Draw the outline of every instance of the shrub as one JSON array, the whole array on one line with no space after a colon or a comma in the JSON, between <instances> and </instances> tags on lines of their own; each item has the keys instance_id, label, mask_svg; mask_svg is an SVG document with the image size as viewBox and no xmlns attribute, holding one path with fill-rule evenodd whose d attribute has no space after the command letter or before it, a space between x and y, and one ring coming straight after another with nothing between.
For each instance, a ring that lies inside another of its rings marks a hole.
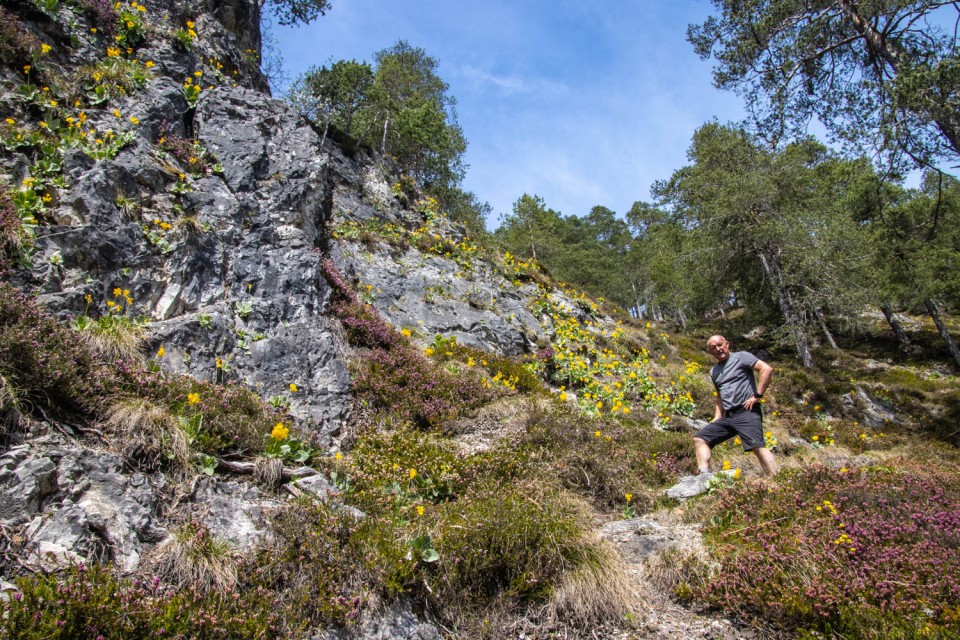
<instances>
[{"instance_id":1,"label":"shrub","mask_svg":"<svg viewBox=\"0 0 960 640\"><path fill-rule=\"evenodd\" d=\"M40 309L35 302L11 285L0 282L0 376L12 386L20 400L38 408L46 408L60 414L75 412L92 413L102 406L105 390L112 377L106 369L96 363L93 354L82 342L76 339L76 334Z\"/></svg>"},{"instance_id":2,"label":"shrub","mask_svg":"<svg viewBox=\"0 0 960 640\"><path fill-rule=\"evenodd\" d=\"M433 363L411 345L401 333L386 323L372 306L361 303L331 262L326 259L321 266L333 289L333 309L345 328L350 344L371 349L352 365L355 391L360 398L402 420L408 420L424 428L437 425L444 420L457 417L481 406L495 397L494 391L485 387L479 379L465 375L456 375Z\"/></svg>"},{"instance_id":3,"label":"shrub","mask_svg":"<svg viewBox=\"0 0 960 640\"><path fill-rule=\"evenodd\" d=\"M216 160L198 140L179 136L173 133L168 123L164 120L158 128L157 141L158 146L172 155L187 171L196 176L207 175L214 167Z\"/></svg>"},{"instance_id":4,"label":"shrub","mask_svg":"<svg viewBox=\"0 0 960 640\"><path fill-rule=\"evenodd\" d=\"M4 7L0 7L0 62L10 65L21 65L28 64L37 56L40 51L41 44L38 38L28 31L17 17Z\"/></svg>"},{"instance_id":5,"label":"shrub","mask_svg":"<svg viewBox=\"0 0 960 640\"><path fill-rule=\"evenodd\" d=\"M776 490L757 484L739 484L722 495L709 515L710 526L706 530L722 568L705 587L694 590L693 596L729 610L743 612L819 632L854 638L924 637L955 637L960 631L956 608L960 589L960 488L955 477L914 468L907 473L878 469L829 470L820 466L781 474Z\"/></svg>"},{"instance_id":6,"label":"shrub","mask_svg":"<svg viewBox=\"0 0 960 640\"><path fill-rule=\"evenodd\" d=\"M430 346L432 360L441 363L453 361L464 363L469 367L478 367L484 370L498 386L526 393L545 393L543 382L530 368L531 358L513 358L484 351L480 349L457 344L456 337L444 338L438 335Z\"/></svg>"},{"instance_id":7,"label":"shrub","mask_svg":"<svg viewBox=\"0 0 960 640\"><path fill-rule=\"evenodd\" d=\"M357 542L361 536L361 529L369 526L367 519L358 521L346 511L336 510L328 504L310 499L301 499L290 503L275 514L272 521L274 536L272 545L259 554L256 569L249 574L249 580L282 595L283 606L290 620L295 620L301 632L318 625L345 624L357 618L365 596L382 592L375 582L382 569L377 568L374 556Z\"/></svg>"},{"instance_id":8,"label":"shrub","mask_svg":"<svg viewBox=\"0 0 960 640\"><path fill-rule=\"evenodd\" d=\"M19 592L3 603L0 619L0 636L25 640L92 640L108 638L195 638L199 640L211 640L223 638L247 638L263 640L278 638L278 603L270 593L262 589L203 593L192 588L178 589L162 586L158 579L146 582L117 578L108 568L98 565L88 568L81 566L72 567L64 576L36 574L17 580Z\"/></svg>"},{"instance_id":9,"label":"shrub","mask_svg":"<svg viewBox=\"0 0 960 640\"><path fill-rule=\"evenodd\" d=\"M0 273L9 268L12 262L18 258L25 239L21 221L13 202L4 188L0 187Z\"/></svg>"},{"instance_id":10,"label":"shrub","mask_svg":"<svg viewBox=\"0 0 960 640\"><path fill-rule=\"evenodd\" d=\"M332 310L344 326L350 343L356 346L389 350L407 344L402 335L383 320L373 308L361 302L330 260L324 260L321 266L323 272L333 291L333 299Z\"/></svg>"},{"instance_id":11,"label":"shrub","mask_svg":"<svg viewBox=\"0 0 960 640\"><path fill-rule=\"evenodd\" d=\"M119 14L116 10L114 4L111 0L77 0L77 4L90 16L92 22L98 30L102 31L104 35L112 37L116 34L119 18Z\"/></svg>"},{"instance_id":12,"label":"shrub","mask_svg":"<svg viewBox=\"0 0 960 640\"><path fill-rule=\"evenodd\" d=\"M463 415L492 400L496 395L493 390L485 387L479 379L465 375L455 375L427 360L419 351L408 346L389 350L375 349L361 357L353 366L355 391L360 398L386 410L393 417L411 421L418 426L425 428L439 425L442 421Z\"/></svg>"},{"instance_id":13,"label":"shrub","mask_svg":"<svg viewBox=\"0 0 960 640\"><path fill-rule=\"evenodd\" d=\"M466 499L447 503L439 509L435 544L441 558L437 573L429 573L426 578L438 602L458 602L460 607L469 609L485 601L505 597L523 602L545 598L566 572L574 569L584 561L587 550L584 539L588 518L583 506L569 495L544 482L532 481L510 485L493 482L480 482L472 487Z\"/></svg>"}]
</instances>

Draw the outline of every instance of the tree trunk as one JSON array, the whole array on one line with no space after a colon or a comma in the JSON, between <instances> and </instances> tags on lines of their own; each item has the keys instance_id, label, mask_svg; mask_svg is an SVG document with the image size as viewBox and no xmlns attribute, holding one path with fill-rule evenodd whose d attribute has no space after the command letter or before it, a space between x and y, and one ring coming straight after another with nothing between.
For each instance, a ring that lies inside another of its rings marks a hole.
<instances>
[{"instance_id":1,"label":"tree trunk","mask_svg":"<svg viewBox=\"0 0 960 640\"><path fill-rule=\"evenodd\" d=\"M386 151L385 151L387 139L389 120L389 118L386 118L384 124L383 133L380 153L382 155L386 155Z\"/></svg>"},{"instance_id":2,"label":"tree trunk","mask_svg":"<svg viewBox=\"0 0 960 640\"><path fill-rule=\"evenodd\" d=\"M960 366L960 349L950 335L941 317L939 309L935 301L928 298L925 302L926 309L933 320L941 337L945 342L950 353L959 368Z\"/></svg>"},{"instance_id":3,"label":"tree trunk","mask_svg":"<svg viewBox=\"0 0 960 640\"><path fill-rule=\"evenodd\" d=\"M898 341L902 346L907 347L911 344L910 339L895 316L889 303L884 303L881 307L882 312Z\"/></svg>"},{"instance_id":4,"label":"tree trunk","mask_svg":"<svg viewBox=\"0 0 960 640\"><path fill-rule=\"evenodd\" d=\"M825 319L819 308L813 306L813 311L822 331L826 338L828 343L832 349L839 350L839 348L832 334L826 324Z\"/></svg>"},{"instance_id":5,"label":"tree trunk","mask_svg":"<svg viewBox=\"0 0 960 640\"><path fill-rule=\"evenodd\" d=\"M802 318L792 297L783 286L779 265L774 257L769 257L759 250L757 252L764 270L771 284L779 307L793 338L796 350L804 367L810 368L814 365L809 343L809 338Z\"/></svg>"},{"instance_id":6,"label":"tree trunk","mask_svg":"<svg viewBox=\"0 0 960 640\"><path fill-rule=\"evenodd\" d=\"M636 281L631 281L631 287L633 295L635 302L636 312L636 316L639 320L643 317L641 312L642 308L641 301L636 285Z\"/></svg>"}]
</instances>

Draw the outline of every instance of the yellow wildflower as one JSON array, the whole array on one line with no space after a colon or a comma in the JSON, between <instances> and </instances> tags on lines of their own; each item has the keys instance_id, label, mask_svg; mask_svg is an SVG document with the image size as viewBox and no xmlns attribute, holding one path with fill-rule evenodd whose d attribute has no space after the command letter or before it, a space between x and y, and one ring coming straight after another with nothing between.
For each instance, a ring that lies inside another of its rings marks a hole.
<instances>
[{"instance_id":1,"label":"yellow wildflower","mask_svg":"<svg viewBox=\"0 0 960 640\"><path fill-rule=\"evenodd\" d=\"M271 433L271 437L276 440L279 441L285 440L289 434L289 430L282 422L278 422L273 428Z\"/></svg>"},{"instance_id":2,"label":"yellow wildflower","mask_svg":"<svg viewBox=\"0 0 960 640\"><path fill-rule=\"evenodd\" d=\"M200 397L199 393L193 392L188 394L187 401L189 405L195 405L200 403Z\"/></svg>"},{"instance_id":3,"label":"yellow wildflower","mask_svg":"<svg viewBox=\"0 0 960 640\"><path fill-rule=\"evenodd\" d=\"M416 509L418 516L423 516L425 511L425 507L421 505L417 505Z\"/></svg>"},{"instance_id":4,"label":"yellow wildflower","mask_svg":"<svg viewBox=\"0 0 960 640\"><path fill-rule=\"evenodd\" d=\"M416 478L417 474L416 470L410 467L409 472L409 477L411 480Z\"/></svg>"},{"instance_id":5,"label":"yellow wildflower","mask_svg":"<svg viewBox=\"0 0 960 640\"><path fill-rule=\"evenodd\" d=\"M156 354L158 358L162 358L165 354L165 350L163 346L161 345L158 350Z\"/></svg>"}]
</instances>

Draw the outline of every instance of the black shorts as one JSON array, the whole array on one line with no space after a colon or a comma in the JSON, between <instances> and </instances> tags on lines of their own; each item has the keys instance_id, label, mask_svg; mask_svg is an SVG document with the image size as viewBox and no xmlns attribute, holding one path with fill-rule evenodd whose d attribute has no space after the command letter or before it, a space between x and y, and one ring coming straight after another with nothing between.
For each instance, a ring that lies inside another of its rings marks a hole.
<instances>
[{"instance_id":1,"label":"black shorts","mask_svg":"<svg viewBox=\"0 0 960 640\"><path fill-rule=\"evenodd\" d=\"M712 448L719 444L736 436L740 437L744 451L748 451L765 445L762 423L762 416L758 404L755 410L738 409L728 412L725 416L711 423L696 433L695 437L703 439Z\"/></svg>"}]
</instances>

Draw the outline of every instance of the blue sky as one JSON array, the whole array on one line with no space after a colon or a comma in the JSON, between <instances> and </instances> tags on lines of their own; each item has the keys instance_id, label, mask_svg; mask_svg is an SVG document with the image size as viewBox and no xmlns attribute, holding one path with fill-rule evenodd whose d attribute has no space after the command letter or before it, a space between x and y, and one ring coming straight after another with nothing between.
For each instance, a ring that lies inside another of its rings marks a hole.
<instances>
[{"instance_id":1,"label":"blue sky","mask_svg":"<svg viewBox=\"0 0 960 640\"><path fill-rule=\"evenodd\" d=\"M636 200L650 200L650 186L686 163L686 151L695 128L715 117L724 123L744 117L738 96L712 88L710 63L699 59L684 38L688 23L702 21L711 12L708 0L623 0L616 2L593 0L487 0L483 2L423 0L332 0L333 9L308 27L272 27L290 77L337 59L373 60L373 53L403 39L439 60L439 72L457 101L458 118L469 143L465 187L494 208L486 226L491 230L522 194L538 195L563 215L584 215L597 204L623 215Z\"/></svg>"}]
</instances>

